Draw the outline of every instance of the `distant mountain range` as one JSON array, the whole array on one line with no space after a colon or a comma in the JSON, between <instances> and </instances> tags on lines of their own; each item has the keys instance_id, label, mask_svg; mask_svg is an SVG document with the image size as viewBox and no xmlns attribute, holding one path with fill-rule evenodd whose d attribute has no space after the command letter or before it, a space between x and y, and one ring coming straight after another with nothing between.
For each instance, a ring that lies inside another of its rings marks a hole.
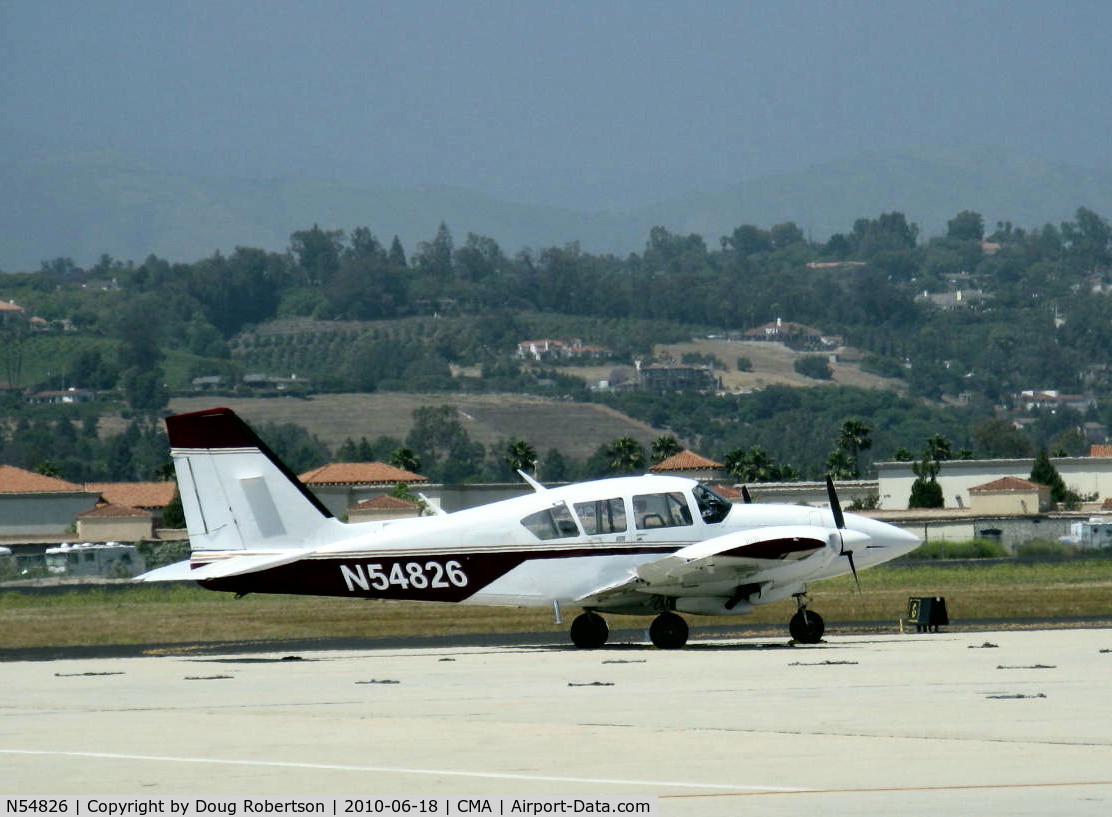
<instances>
[{"instance_id":1,"label":"distant mountain range","mask_svg":"<svg viewBox=\"0 0 1112 817\"><path fill-rule=\"evenodd\" d=\"M242 245L280 251L287 247L290 233L316 224L329 229L367 226L385 244L398 234L407 252L433 237L440 222L448 224L458 247L470 231L495 238L507 254L577 241L586 251L622 254L643 250L650 228L659 224L676 233L700 233L711 247L742 223L764 227L793 220L815 241L850 230L855 219L897 210L919 225L922 238L944 233L946 221L965 208L982 213L989 230L1002 219L1027 228L1071 219L1078 205L1112 218L1112 172L1080 168L995 148L971 148L962 150L872 153L736 183L717 192L697 193L632 210L594 213L510 202L471 191L445 188L403 190L333 180L208 178L165 171L133 158L107 153L58 153L37 158L0 160L0 270L9 272L37 270L41 261L67 255L80 265L91 265L102 253L139 262L151 253L176 261L192 261Z\"/></svg>"}]
</instances>

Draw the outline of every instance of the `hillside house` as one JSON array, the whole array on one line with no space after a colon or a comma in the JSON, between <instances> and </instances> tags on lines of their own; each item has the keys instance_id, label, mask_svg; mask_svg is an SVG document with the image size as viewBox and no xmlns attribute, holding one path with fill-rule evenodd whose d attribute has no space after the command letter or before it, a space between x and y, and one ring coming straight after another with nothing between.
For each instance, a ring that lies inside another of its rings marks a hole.
<instances>
[{"instance_id":1,"label":"hillside house","mask_svg":"<svg viewBox=\"0 0 1112 817\"><path fill-rule=\"evenodd\" d=\"M1067 408L1082 413L1086 412L1089 408L1097 406L1097 401L1092 394L1065 394L1055 390L1023 390L1014 399L1017 408L1025 411L1042 410L1053 412L1063 408Z\"/></svg>"},{"instance_id":2,"label":"hillside house","mask_svg":"<svg viewBox=\"0 0 1112 817\"><path fill-rule=\"evenodd\" d=\"M921 294L916 296L915 301L922 303L929 303L940 309L950 310L971 307L992 297L979 289L971 288L965 289L959 288L943 292L933 293L924 290Z\"/></svg>"},{"instance_id":3,"label":"hillside house","mask_svg":"<svg viewBox=\"0 0 1112 817\"><path fill-rule=\"evenodd\" d=\"M644 365L639 361L635 361L637 374L636 381L637 389L659 392L682 391L714 391L722 389L722 381L709 366L695 365L668 365L656 364Z\"/></svg>"},{"instance_id":4,"label":"hillside house","mask_svg":"<svg viewBox=\"0 0 1112 817\"><path fill-rule=\"evenodd\" d=\"M527 340L517 344L517 357L526 360L534 360L540 362L556 362L579 359L601 359L610 356L610 350L603 347L587 345L578 339L566 340L554 339Z\"/></svg>"},{"instance_id":5,"label":"hillside house","mask_svg":"<svg viewBox=\"0 0 1112 817\"><path fill-rule=\"evenodd\" d=\"M778 318L774 321L745 331L743 339L751 341L779 342L794 350L830 350L840 345L840 338L826 336L818 329Z\"/></svg>"},{"instance_id":6,"label":"hillside house","mask_svg":"<svg viewBox=\"0 0 1112 817\"><path fill-rule=\"evenodd\" d=\"M66 405L93 402L96 398L96 393L91 390L72 387L62 390L52 390L23 393L22 402L33 405Z\"/></svg>"},{"instance_id":7,"label":"hillside house","mask_svg":"<svg viewBox=\"0 0 1112 817\"><path fill-rule=\"evenodd\" d=\"M0 300L0 325L5 325L9 323L21 323L26 320L26 313L24 309L13 302Z\"/></svg>"}]
</instances>

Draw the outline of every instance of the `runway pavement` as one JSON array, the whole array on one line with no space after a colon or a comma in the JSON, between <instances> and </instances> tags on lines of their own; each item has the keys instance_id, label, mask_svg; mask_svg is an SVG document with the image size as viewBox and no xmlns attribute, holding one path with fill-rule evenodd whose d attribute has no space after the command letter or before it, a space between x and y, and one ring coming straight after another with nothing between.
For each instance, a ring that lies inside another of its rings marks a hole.
<instances>
[{"instance_id":1,"label":"runway pavement","mask_svg":"<svg viewBox=\"0 0 1112 817\"><path fill-rule=\"evenodd\" d=\"M1112 807L1112 629L1072 630L832 636L822 645L790 647L775 638L695 642L683 651L663 652L641 644L616 644L594 652L549 646L431 648L203 656L169 651L143 657L0 663L5 698L0 706L0 789L3 793L137 796L316 795L657 795L659 815L1106 815Z\"/></svg>"}]
</instances>

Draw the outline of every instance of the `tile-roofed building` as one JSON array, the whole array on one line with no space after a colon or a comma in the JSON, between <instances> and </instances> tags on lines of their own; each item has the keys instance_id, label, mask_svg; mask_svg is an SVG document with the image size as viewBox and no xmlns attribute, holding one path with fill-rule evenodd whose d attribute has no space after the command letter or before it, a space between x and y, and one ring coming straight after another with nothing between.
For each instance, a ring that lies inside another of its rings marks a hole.
<instances>
[{"instance_id":1,"label":"tile-roofed building","mask_svg":"<svg viewBox=\"0 0 1112 817\"><path fill-rule=\"evenodd\" d=\"M428 482L426 477L380 462L367 463L331 463L311 470L300 475L301 481L310 486L323 485L346 485L350 486L381 485L395 485L400 482L410 484Z\"/></svg>"},{"instance_id":2,"label":"tile-roofed building","mask_svg":"<svg viewBox=\"0 0 1112 817\"><path fill-rule=\"evenodd\" d=\"M420 508L417 503L387 494L379 496L359 502L351 507L348 512L348 521L355 522L374 521L388 519L412 517L420 515Z\"/></svg>"},{"instance_id":3,"label":"tile-roofed building","mask_svg":"<svg viewBox=\"0 0 1112 817\"><path fill-rule=\"evenodd\" d=\"M649 468L650 473L675 475L684 476L701 480L722 479L726 477L724 465L686 449L665 459Z\"/></svg>"},{"instance_id":4,"label":"tile-roofed building","mask_svg":"<svg viewBox=\"0 0 1112 817\"><path fill-rule=\"evenodd\" d=\"M413 485L427 482L427 477L380 462L363 463L331 463L301 474L299 478L329 509L337 518L347 513L348 509L362 501L384 493L399 483Z\"/></svg>"},{"instance_id":5,"label":"tile-roofed building","mask_svg":"<svg viewBox=\"0 0 1112 817\"><path fill-rule=\"evenodd\" d=\"M1112 445L1102 444L1091 444L1089 456L1092 457L1112 457Z\"/></svg>"},{"instance_id":6,"label":"tile-roofed building","mask_svg":"<svg viewBox=\"0 0 1112 817\"><path fill-rule=\"evenodd\" d=\"M136 518L143 517L150 518L150 512L137 508L109 503L98 503L95 507L87 511L82 512L76 515L77 519L102 518L110 518L131 517Z\"/></svg>"},{"instance_id":7,"label":"tile-roofed building","mask_svg":"<svg viewBox=\"0 0 1112 817\"><path fill-rule=\"evenodd\" d=\"M162 510L173 500L177 490L176 481L151 481L149 482L97 482L85 484L85 490L98 492L105 501L111 504L151 510Z\"/></svg>"},{"instance_id":8,"label":"tile-roofed building","mask_svg":"<svg viewBox=\"0 0 1112 817\"><path fill-rule=\"evenodd\" d=\"M77 537L85 541L94 542L134 542L153 538L153 516L150 511L127 506L103 502L98 504L93 508L76 515Z\"/></svg>"},{"instance_id":9,"label":"tile-roofed building","mask_svg":"<svg viewBox=\"0 0 1112 817\"><path fill-rule=\"evenodd\" d=\"M969 488L970 493L984 493L998 491L1030 490L1041 485L1032 481L1010 476L1006 476L981 485Z\"/></svg>"},{"instance_id":10,"label":"tile-roofed building","mask_svg":"<svg viewBox=\"0 0 1112 817\"><path fill-rule=\"evenodd\" d=\"M166 508L173 500L177 492L176 481L149 481L140 482L85 483L86 490L98 492L103 501L112 505L141 509L152 512L152 524L156 527L163 527L162 517Z\"/></svg>"},{"instance_id":11,"label":"tile-roofed building","mask_svg":"<svg viewBox=\"0 0 1112 817\"><path fill-rule=\"evenodd\" d=\"M75 514L93 508L100 495L76 484L8 465L0 465L0 535L45 535L64 534L72 529Z\"/></svg>"},{"instance_id":12,"label":"tile-roofed building","mask_svg":"<svg viewBox=\"0 0 1112 817\"><path fill-rule=\"evenodd\" d=\"M10 320L16 321L24 319L26 316L25 310L13 302L0 300L0 325Z\"/></svg>"},{"instance_id":13,"label":"tile-roofed building","mask_svg":"<svg viewBox=\"0 0 1112 817\"><path fill-rule=\"evenodd\" d=\"M0 493L54 493L84 491L81 486L56 478L8 465L0 465Z\"/></svg>"},{"instance_id":14,"label":"tile-roofed building","mask_svg":"<svg viewBox=\"0 0 1112 817\"><path fill-rule=\"evenodd\" d=\"M990 482L969 488L971 510L977 513L1006 514L1033 514L1045 509L1049 506L1050 487L1013 476L1005 476Z\"/></svg>"}]
</instances>

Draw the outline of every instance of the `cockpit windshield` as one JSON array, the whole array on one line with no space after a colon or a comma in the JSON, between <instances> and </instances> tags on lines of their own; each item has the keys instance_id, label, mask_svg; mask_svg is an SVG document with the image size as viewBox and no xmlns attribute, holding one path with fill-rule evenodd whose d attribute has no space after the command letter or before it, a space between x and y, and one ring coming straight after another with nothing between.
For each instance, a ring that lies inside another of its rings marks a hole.
<instances>
[{"instance_id":1,"label":"cockpit windshield","mask_svg":"<svg viewBox=\"0 0 1112 817\"><path fill-rule=\"evenodd\" d=\"M713 524L723 521L729 513L733 504L706 486L700 483L693 490L694 497L704 523Z\"/></svg>"}]
</instances>

